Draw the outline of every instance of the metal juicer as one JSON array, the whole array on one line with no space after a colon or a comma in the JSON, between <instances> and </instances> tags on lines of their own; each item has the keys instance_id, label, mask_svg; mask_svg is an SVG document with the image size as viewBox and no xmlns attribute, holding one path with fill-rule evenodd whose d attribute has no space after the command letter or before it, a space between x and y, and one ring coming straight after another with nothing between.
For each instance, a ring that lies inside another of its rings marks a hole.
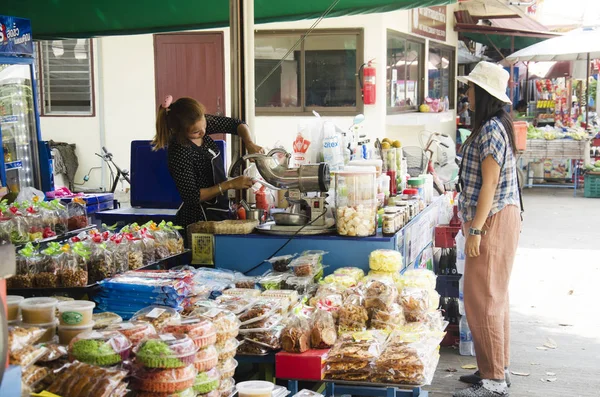
<instances>
[{"instance_id":1,"label":"metal juicer","mask_svg":"<svg viewBox=\"0 0 600 397\"><path fill-rule=\"evenodd\" d=\"M296 168L289 168L291 154L282 149L273 149L267 154L252 154L244 156L236 161L229 170L229 178L239 176L239 172L244 161L253 160L258 171L265 181L258 181L270 189L279 190L287 190L286 197L290 205L286 211L272 214L276 225L267 225L270 231L282 234L295 232L301 227L314 234L325 228L326 224L325 220L326 206L324 193L329 190L330 182L330 173L328 164L324 163L306 165L302 165Z\"/></svg>"}]
</instances>

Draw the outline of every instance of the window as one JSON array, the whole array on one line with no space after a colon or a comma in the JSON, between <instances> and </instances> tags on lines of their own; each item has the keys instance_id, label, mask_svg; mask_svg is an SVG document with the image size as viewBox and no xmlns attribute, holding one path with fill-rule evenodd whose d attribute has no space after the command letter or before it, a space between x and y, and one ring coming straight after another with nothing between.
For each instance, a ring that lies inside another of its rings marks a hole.
<instances>
[{"instance_id":1,"label":"window","mask_svg":"<svg viewBox=\"0 0 600 397\"><path fill-rule=\"evenodd\" d=\"M430 43L428 58L428 97L436 99L443 99L447 96L449 100L450 108L453 109L455 100L454 89L454 49L436 44Z\"/></svg>"},{"instance_id":2,"label":"window","mask_svg":"<svg viewBox=\"0 0 600 397\"><path fill-rule=\"evenodd\" d=\"M91 39L70 39L65 40L41 41L36 48L36 54L38 70L39 99L41 115L50 116L60 115L83 116L94 116L92 43Z\"/></svg>"},{"instance_id":3,"label":"window","mask_svg":"<svg viewBox=\"0 0 600 397\"><path fill-rule=\"evenodd\" d=\"M416 111L423 98L422 78L422 68L423 62L424 44L421 40L392 31L388 29L387 36L387 80L386 85L388 113L395 113L409 111Z\"/></svg>"},{"instance_id":4,"label":"window","mask_svg":"<svg viewBox=\"0 0 600 397\"><path fill-rule=\"evenodd\" d=\"M303 33L291 31L257 32L255 38L255 83L256 113L265 115L272 114L310 114L314 109L323 114L353 114L362 111L362 102L356 73L362 63L362 53L363 39L361 30L328 30L326 31L314 31L302 42Z\"/></svg>"}]
</instances>

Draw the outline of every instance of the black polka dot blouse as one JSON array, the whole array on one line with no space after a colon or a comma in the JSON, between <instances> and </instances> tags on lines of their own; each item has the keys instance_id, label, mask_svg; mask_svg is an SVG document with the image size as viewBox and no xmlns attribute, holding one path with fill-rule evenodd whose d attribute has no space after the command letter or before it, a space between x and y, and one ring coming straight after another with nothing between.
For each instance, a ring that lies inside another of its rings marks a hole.
<instances>
[{"instance_id":1,"label":"black polka dot blouse","mask_svg":"<svg viewBox=\"0 0 600 397\"><path fill-rule=\"evenodd\" d=\"M200 147L191 142L187 145L183 145L173 140L169 145L167 151L169 171L184 203L177 214L176 222L179 226L186 227L190 224L205 220L201 205L200 189L208 188L222 181L214 181L211 161L213 157L209 150L218 152L219 148L209 135L223 133L237 135L237 127L244 122L233 118L210 115L206 115L206 134Z\"/></svg>"}]
</instances>

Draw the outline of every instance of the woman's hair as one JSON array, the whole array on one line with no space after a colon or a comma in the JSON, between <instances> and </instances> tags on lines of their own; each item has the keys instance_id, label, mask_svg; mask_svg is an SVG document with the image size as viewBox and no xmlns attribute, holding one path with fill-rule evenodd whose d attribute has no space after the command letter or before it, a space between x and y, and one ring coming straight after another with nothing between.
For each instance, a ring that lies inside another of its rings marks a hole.
<instances>
[{"instance_id":1,"label":"woman's hair","mask_svg":"<svg viewBox=\"0 0 600 397\"><path fill-rule=\"evenodd\" d=\"M465 145L475 140L481 132L483 126L494 117L497 117L504 128L507 134L509 142L508 143L512 149L513 153L517 152L514 133L512 117L505 109L506 103L495 97L490 94L478 85L473 83L475 97L475 109L473 117L473 131L469 137L465 142Z\"/></svg>"},{"instance_id":2,"label":"woman's hair","mask_svg":"<svg viewBox=\"0 0 600 397\"><path fill-rule=\"evenodd\" d=\"M205 107L195 99L187 97L182 97L170 104L169 108L165 108L160 104L158 110L156 124L156 134L152 143L154 150L162 149L168 146L173 139L182 144L188 144L187 135L191 127L201 119L205 114Z\"/></svg>"}]
</instances>

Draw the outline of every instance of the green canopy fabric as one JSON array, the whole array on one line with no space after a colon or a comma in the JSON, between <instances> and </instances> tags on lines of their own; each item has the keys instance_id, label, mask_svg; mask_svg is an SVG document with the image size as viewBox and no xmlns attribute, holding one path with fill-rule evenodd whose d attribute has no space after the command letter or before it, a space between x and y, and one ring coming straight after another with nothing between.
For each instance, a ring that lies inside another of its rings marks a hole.
<instances>
[{"instance_id":1,"label":"green canopy fabric","mask_svg":"<svg viewBox=\"0 0 600 397\"><path fill-rule=\"evenodd\" d=\"M224 0L21 0L2 3L1 14L31 19L34 40L69 38L83 38L101 36L134 34L224 27L229 25L229 0ZM333 0L255 0L255 24L262 23L317 18L332 4ZM451 4L457 0L341 0L327 17L333 17L383 12L420 7Z\"/></svg>"}]
</instances>

